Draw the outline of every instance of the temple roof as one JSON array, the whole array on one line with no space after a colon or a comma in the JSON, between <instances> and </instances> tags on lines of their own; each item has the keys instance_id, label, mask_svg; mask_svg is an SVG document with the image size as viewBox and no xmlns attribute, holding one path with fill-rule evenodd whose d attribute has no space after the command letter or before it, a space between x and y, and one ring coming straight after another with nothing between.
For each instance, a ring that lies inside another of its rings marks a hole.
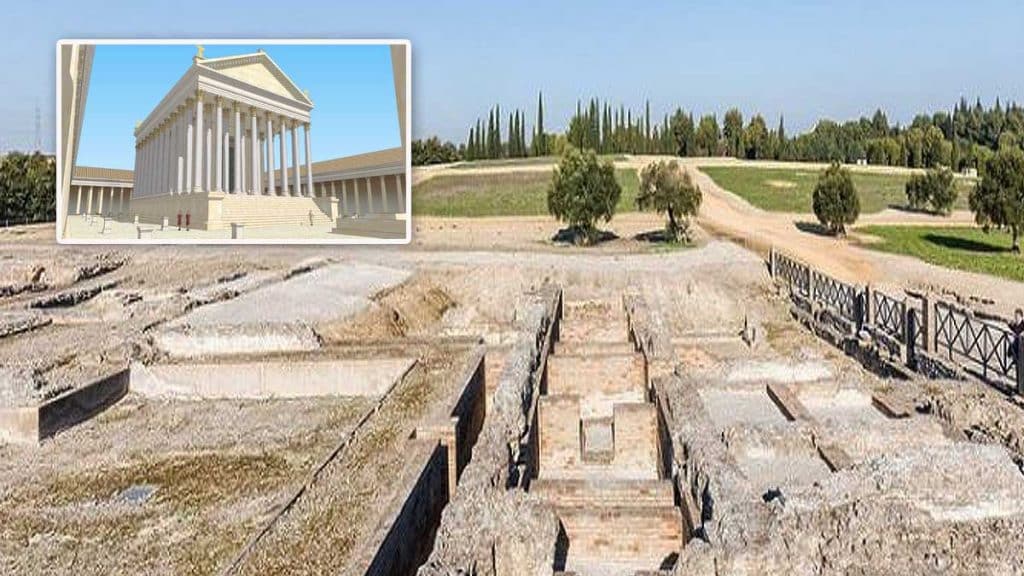
<instances>
[{"instance_id":1,"label":"temple roof","mask_svg":"<svg viewBox=\"0 0 1024 576\"><path fill-rule=\"evenodd\" d=\"M311 105L312 101L283 71L264 51L259 52L207 59L196 59L195 65L200 68L210 69L245 83L253 85L283 97L292 98Z\"/></svg>"},{"instance_id":2,"label":"temple roof","mask_svg":"<svg viewBox=\"0 0 1024 576\"><path fill-rule=\"evenodd\" d=\"M72 175L72 180L78 179L87 180L105 180L133 182L133 171L129 170L109 168L85 166L75 166Z\"/></svg>"}]
</instances>

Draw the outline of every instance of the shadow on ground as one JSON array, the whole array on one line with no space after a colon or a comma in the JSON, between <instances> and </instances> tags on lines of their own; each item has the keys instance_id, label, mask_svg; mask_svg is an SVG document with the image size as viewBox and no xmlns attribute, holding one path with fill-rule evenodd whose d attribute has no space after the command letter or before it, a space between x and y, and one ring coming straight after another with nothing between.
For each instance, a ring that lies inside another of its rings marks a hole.
<instances>
[{"instance_id":1,"label":"shadow on ground","mask_svg":"<svg viewBox=\"0 0 1024 576\"><path fill-rule=\"evenodd\" d=\"M795 227L802 232L813 234L824 237L834 237L825 226L817 222L805 221L799 221L795 223Z\"/></svg>"},{"instance_id":2,"label":"shadow on ground","mask_svg":"<svg viewBox=\"0 0 1024 576\"><path fill-rule=\"evenodd\" d=\"M569 227L558 230L551 239L554 243L580 246L581 245L588 245L585 241L585 235L579 228L573 227ZM589 245L594 246L610 241L619 239L618 235L610 231L598 230L595 235Z\"/></svg>"},{"instance_id":3,"label":"shadow on ground","mask_svg":"<svg viewBox=\"0 0 1024 576\"><path fill-rule=\"evenodd\" d=\"M1007 253L1011 251L1007 248L970 239L936 233L927 233L922 238L929 243L951 249L990 254Z\"/></svg>"},{"instance_id":4,"label":"shadow on ground","mask_svg":"<svg viewBox=\"0 0 1024 576\"><path fill-rule=\"evenodd\" d=\"M888 205L888 208L898 211L913 214L921 214L942 217L946 217L951 214L926 208L915 208L905 204L899 204L893 203Z\"/></svg>"}]
</instances>

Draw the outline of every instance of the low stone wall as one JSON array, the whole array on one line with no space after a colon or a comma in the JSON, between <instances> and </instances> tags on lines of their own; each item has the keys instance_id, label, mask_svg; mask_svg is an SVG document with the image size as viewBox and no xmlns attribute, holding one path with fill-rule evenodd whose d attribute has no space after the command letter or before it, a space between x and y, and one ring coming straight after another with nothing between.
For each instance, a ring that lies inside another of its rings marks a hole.
<instances>
[{"instance_id":1,"label":"low stone wall","mask_svg":"<svg viewBox=\"0 0 1024 576\"><path fill-rule=\"evenodd\" d=\"M434 532L439 522L442 511L448 502L449 486L449 450L437 440L414 440L409 441L404 452L407 463L405 471L415 473L415 477L395 479L395 485L412 485L408 495L399 505L393 505L387 514L382 516L374 536L360 554L354 555L346 570L342 571L342 576L395 576L412 574L425 561L431 550Z\"/></svg>"},{"instance_id":2,"label":"low stone wall","mask_svg":"<svg viewBox=\"0 0 1024 576\"><path fill-rule=\"evenodd\" d=\"M114 404L127 393L129 386L129 369L124 369L108 376L88 383L64 393L37 406L17 407L0 409L0 438L13 442L35 443L92 417Z\"/></svg>"},{"instance_id":3,"label":"low stone wall","mask_svg":"<svg viewBox=\"0 0 1024 576\"><path fill-rule=\"evenodd\" d=\"M411 370L417 361L414 357L373 359L362 358L346 359L291 357L285 353L267 358L236 360L156 363L148 365L134 361L130 367L132 391L152 397L196 399L239 398L252 399L317 397L322 396L380 396L394 383Z\"/></svg>"},{"instance_id":4,"label":"low stone wall","mask_svg":"<svg viewBox=\"0 0 1024 576\"><path fill-rule=\"evenodd\" d=\"M713 431L716 427L698 394L696 384L679 371L670 332L662 318L648 307L640 295L627 295L624 300L629 322L631 338L648 361L650 377L650 396L657 409L661 466L674 481L688 531L684 533L684 539L696 538L715 545L744 541L748 538L757 538L767 530L767 519L753 515L749 507L723 508L729 502L741 501L750 491L746 478Z\"/></svg>"},{"instance_id":5,"label":"low stone wall","mask_svg":"<svg viewBox=\"0 0 1024 576\"><path fill-rule=\"evenodd\" d=\"M543 381L547 353L556 337L561 311L561 289L547 285L533 296L526 305L516 311L517 329L521 334L508 355L493 397L493 405L472 453L472 459L463 471L456 495L443 512L432 553L418 572L424 576L446 575L459 571L469 574L492 575L550 573L559 528L557 518L547 504L522 489L530 474L533 433L535 429L536 405Z\"/></svg>"}]
</instances>

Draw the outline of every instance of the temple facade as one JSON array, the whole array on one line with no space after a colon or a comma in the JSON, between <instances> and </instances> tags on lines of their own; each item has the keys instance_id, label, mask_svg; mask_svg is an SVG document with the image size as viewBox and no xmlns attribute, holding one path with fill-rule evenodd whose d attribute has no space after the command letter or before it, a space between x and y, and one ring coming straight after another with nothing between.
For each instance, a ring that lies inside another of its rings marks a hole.
<instances>
[{"instance_id":1,"label":"temple facade","mask_svg":"<svg viewBox=\"0 0 1024 576\"><path fill-rule=\"evenodd\" d=\"M167 218L172 221L186 213L194 228L214 230L228 228L233 222L250 226L285 224L304 221L335 222L338 216L338 199L315 196L313 180L310 115L314 103L263 51L219 58L204 59L201 47L188 70L135 130L136 147L132 209L140 221L158 223Z\"/></svg>"}]
</instances>

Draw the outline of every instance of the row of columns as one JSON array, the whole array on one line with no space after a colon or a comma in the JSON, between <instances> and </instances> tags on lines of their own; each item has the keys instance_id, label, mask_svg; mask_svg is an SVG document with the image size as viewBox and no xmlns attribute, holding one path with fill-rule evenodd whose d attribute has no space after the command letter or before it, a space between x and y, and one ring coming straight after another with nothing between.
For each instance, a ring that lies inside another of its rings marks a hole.
<instances>
[{"instance_id":1,"label":"row of columns","mask_svg":"<svg viewBox=\"0 0 1024 576\"><path fill-rule=\"evenodd\" d=\"M167 117L137 146L135 165L138 196L214 191L237 194L312 196L311 143L309 124L216 96L212 100L199 90L194 98L190 98ZM304 184L300 175L299 141L297 131L300 126L303 130L306 174ZM289 131L292 140L290 168L285 143ZM274 142L275 128L280 142L279 155L275 158ZM205 122L208 111L211 122Z\"/></svg>"},{"instance_id":2,"label":"row of columns","mask_svg":"<svg viewBox=\"0 0 1024 576\"><path fill-rule=\"evenodd\" d=\"M109 198L106 204L107 213L111 213L114 206L115 193L117 193L117 213L124 213L126 208L126 197L130 202L131 190L121 187L88 186L76 185L77 191L73 214L104 214L104 198ZM85 212L82 211L84 200ZM96 207L95 213L93 209L94 203Z\"/></svg>"},{"instance_id":3,"label":"row of columns","mask_svg":"<svg viewBox=\"0 0 1024 576\"><path fill-rule=\"evenodd\" d=\"M382 213L401 213L406 212L403 177L402 173L382 176L369 177L322 182L319 185L319 195L314 188L314 196L335 198L341 200L341 213L345 215L359 215L373 213L373 192L372 181L377 181L380 194L379 204L382 208ZM393 180L396 193L396 205L392 207L390 197L387 191L387 180ZM353 203L354 211L350 211L349 195L350 189L353 196ZM367 203L365 212L362 202L364 195Z\"/></svg>"}]
</instances>

